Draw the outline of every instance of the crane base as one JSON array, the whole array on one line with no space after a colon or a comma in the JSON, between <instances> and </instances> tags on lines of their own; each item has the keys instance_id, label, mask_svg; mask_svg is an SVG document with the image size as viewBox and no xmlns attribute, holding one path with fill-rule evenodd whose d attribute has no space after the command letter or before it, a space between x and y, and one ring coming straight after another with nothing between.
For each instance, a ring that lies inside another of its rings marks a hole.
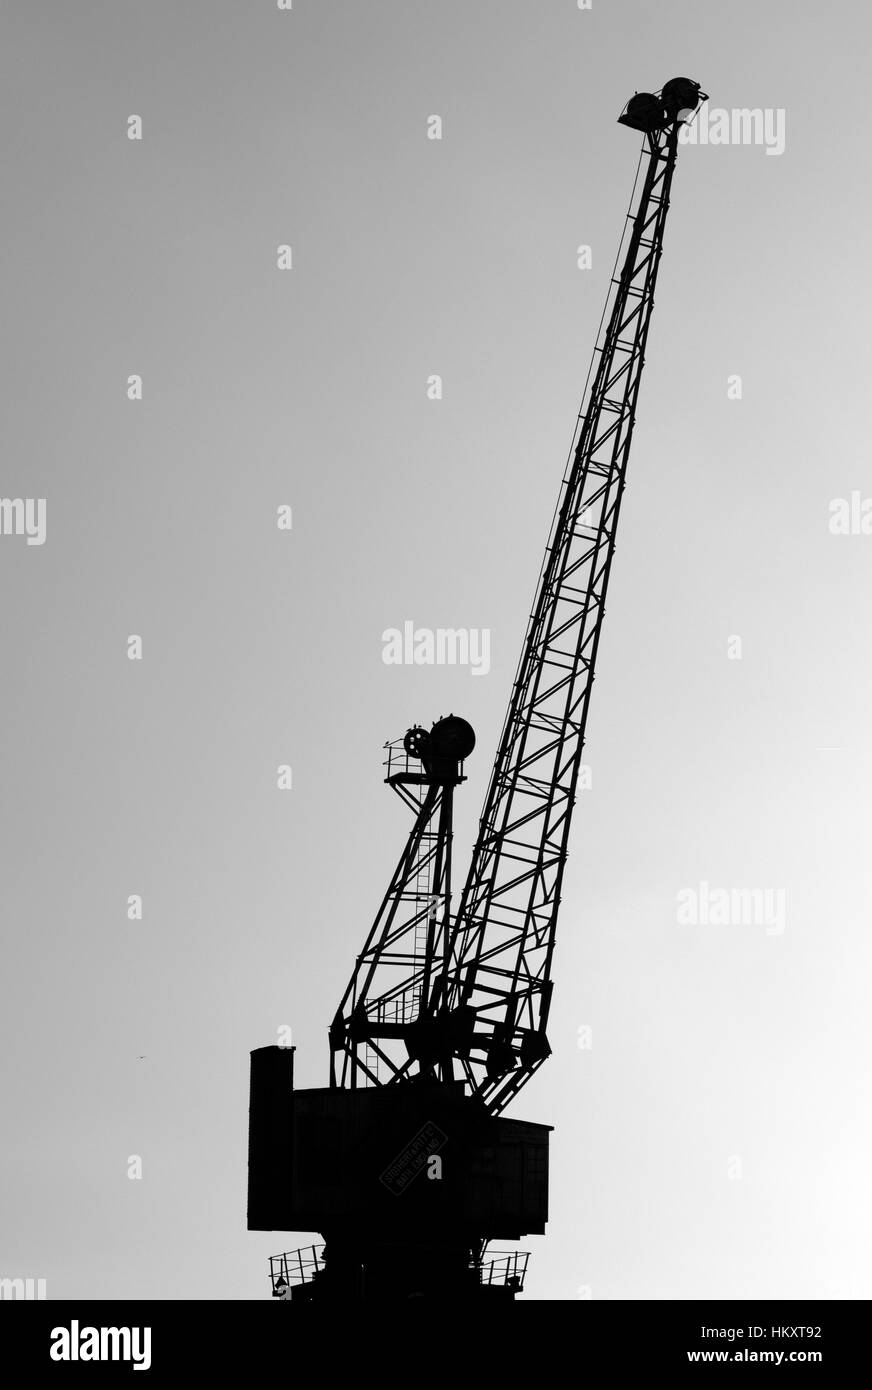
<instances>
[{"instance_id":1,"label":"crane base","mask_svg":"<svg viewBox=\"0 0 872 1390\"><path fill-rule=\"evenodd\" d=\"M252 1051L249 1132L248 1228L252 1230L319 1232L325 1237L326 1268L305 1287L336 1297L509 1297L514 1290L481 1293L475 1264L486 1242L543 1233L547 1219L549 1126L491 1116L482 1104L466 1095L465 1082L395 1085L352 1090L328 1089L293 1090L293 1049L270 1047Z\"/></svg>"}]
</instances>

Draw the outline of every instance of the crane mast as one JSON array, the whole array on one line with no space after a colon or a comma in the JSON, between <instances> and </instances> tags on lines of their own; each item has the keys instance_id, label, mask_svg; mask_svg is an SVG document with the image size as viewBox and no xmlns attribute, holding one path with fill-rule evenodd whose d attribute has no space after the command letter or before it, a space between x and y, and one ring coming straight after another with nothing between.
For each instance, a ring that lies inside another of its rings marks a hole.
<instances>
[{"instance_id":1,"label":"crane mast","mask_svg":"<svg viewBox=\"0 0 872 1390\"><path fill-rule=\"evenodd\" d=\"M454 789L464 781L463 764L475 746L474 731L466 721L451 715L438 721L429 732L418 726L409 729L403 739L387 745L386 780L415 816L411 832L330 1029L330 1081L333 1086L383 1085L417 1076L435 1076L434 1062L446 1044L439 1027L442 1015L430 1010L431 997L445 997L453 934L451 884Z\"/></svg>"},{"instance_id":2,"label":"crane mast","mask_svg":"<svg viewBox=\"0 0 872 1390\"><path fill-rule=\"evenodd\" d=\"M330 1075L327 1089L293 1090L293 1049L261 1048L252 1053L249 1135L249 1229L321 1231L326 1246L272 1259L273 1293L289 1289L296 1298L384 1302L400 1297L513 1298L524 1282L517 1252L484 1260L489 1241L545 1231L549 1126L504 1118L501 1113L550 1053L547 1034L556 928L589 707L681 128L707 98L696 82L677 77L657 93L636 93L618 120L644 136L633 194L543 562L469 868L455 911L452 894L453 799L476 741L470 724L451 714L426 730L416 725L388 749L386 779L413 813L413 827L330 1028Z\"/></svg>"}]
</instances>

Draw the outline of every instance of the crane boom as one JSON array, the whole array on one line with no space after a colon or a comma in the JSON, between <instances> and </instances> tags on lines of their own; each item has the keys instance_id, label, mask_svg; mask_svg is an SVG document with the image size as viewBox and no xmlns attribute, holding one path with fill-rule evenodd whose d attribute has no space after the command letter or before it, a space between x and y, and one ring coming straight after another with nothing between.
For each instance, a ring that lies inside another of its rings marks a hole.
<instances>
[{"instance_id":1,"label":"crane boom","mask_svg":"<svg viewBox=\"0 0 872 1390\"><path fill-rule=\"evenodd\" d=\"M623 122L645 130L645 176L628 216L631 234L619 276L612 278L605 331L595 351L592 385L579 417L507 713L485 799L480 829L456 915L445 1004L451 1012L475 1010L473 1045L461 1059L468 1081L492 1113L499 1113L550 1053L546 1032L551 992L551 968L563 876L603 617L678 146L679 111L695 110L703 95L696 84L680 78L662 90L660 119L654 129L644 129L650 118L630 101Z\"/></svg>"}]
</instances>

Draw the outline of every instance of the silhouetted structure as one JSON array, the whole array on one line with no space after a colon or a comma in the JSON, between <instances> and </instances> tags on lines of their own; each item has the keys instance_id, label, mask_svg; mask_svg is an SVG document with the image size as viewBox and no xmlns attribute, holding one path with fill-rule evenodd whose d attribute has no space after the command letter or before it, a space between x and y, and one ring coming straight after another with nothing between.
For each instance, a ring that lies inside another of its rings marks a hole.
<instances>
[{"instance_id":1,"label":"silhouetted structure","mask_svg":"<svg viewBox=\"0 0 872 1390\"><path fill-rule=\"evenodd\" d=\"M635 94L619 120L646 136L628 218L629 238L620 273L611 282L586 408L580 413L467 877L454 911L451 862L453 799L476 738L468 722L451 715L388 746L386 779L415 817L409 837L330 1030L330 1085L323 1089L293 1091L293 1049L263 1048L252 1053L248 1228L321 1232L325 1245L273 1257L273 1292L294 1298L376 1303L399 1299L511 1299L522 1288L527 1256L517 1252L488 1254L488 1243L542 1233L547 1219L548 1127L502 1117L503 1109L547 1058L552 952L589 702L681 124L707 99L696 82L675 78L657 94Z\"/></svg>"}]
</instances>

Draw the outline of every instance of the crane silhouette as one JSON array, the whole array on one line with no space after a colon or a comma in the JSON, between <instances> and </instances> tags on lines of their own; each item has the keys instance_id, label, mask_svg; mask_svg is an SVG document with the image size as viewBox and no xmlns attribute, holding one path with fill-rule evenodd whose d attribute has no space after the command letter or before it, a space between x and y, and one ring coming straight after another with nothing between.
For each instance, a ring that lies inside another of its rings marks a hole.
<instances>
[{"instance_id":1,"label":"crane silhouette","mask_svg":"<svg viewBox=\"0 0 872 1390\"><path fill-rule=\"evenodd\" d=\"M636 93L618 120L644 135L636 182L563 478L467 874L455 899L452 872L454 798L477 740L469 722L450 713L427 729L417 724L387 747L385 779L413 816L412 828L329 1029L329 1085L323 1089L293 1090L293 1049L261 1048L252 1053L249 1141L249 1229L320 1231L325 1243L272 1258L270 1279L283 1298L387 1304L397 1298L513 1299L523 1286L527 1254L490 1250L491 1242L545 1231L550 1126L503 1117L503 1111L551 1053L547 1033L557 921L592 688L681 129L707 98L696 82L678 77L655 93Z\"/></svg>"}]
</instances>

